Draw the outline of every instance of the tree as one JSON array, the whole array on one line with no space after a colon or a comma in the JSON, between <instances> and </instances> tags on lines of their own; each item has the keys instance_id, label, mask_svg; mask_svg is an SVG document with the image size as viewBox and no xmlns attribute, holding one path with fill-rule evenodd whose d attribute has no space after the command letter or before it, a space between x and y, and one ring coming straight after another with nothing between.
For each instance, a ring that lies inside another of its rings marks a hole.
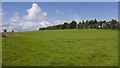
<instances>
[{"instance_id":1,"label":"tree","mask_svg":"<svg viewBox=\"0 0 120 68\"><path fill-rule=\"evenodd\" d=\"M85 26L85 29L91 28L89 26L89 21L87 19L84 26Z\"/></svg>"},{"instance_id":2,"label":"tree","mask_svg":"<svg viewBox=\"0 0 120 68\"><path fill-rule=\"evenodd\" d=\"M78 27L78 29L83 29L84 28L84 24L81 22L79 22Z\"/></svg>"},{"instance_id":3,"label":"tree","mask_svg":"<svg viewBox=\"0 0 120 68\"><path fill-rule=\"evenodd\" d=\"M14 30L11 31L14 32Z\"/></svg>"},{"instance_id":4,"label":"tree","mask_svg":"<svg viewBox=\"0 0 120 68\"><path fill-rule=\"evenodd\" d=\"M75 29L77 24L76 21L72 21L70 24L70 29Z\"/></svg>"},{"instance_id":5,"label":"tree","mask_svg":"<svg viewBox=\"0 0 120 68\"><path fill-rule=\"evenodd\" d=\"M108 22L110 22L109 26L110 24L110 29L117 29L119 27L117 26L118 24L117 20L112 19L112 20Z\"/></svg>"},{"instance_id":6,"label":"tree","mask_svg":"<svg viewBox=\"0 0 120 68\"><path fill-rule=\"evenodd\" d=\"M95 21L94 20L90 20L89 22L91 30L92 29L95 27Z\"/></svg>"},{"instance_id":7,"label":"tree","mask_svg":"<svg viewBox=\"0 0 120 68\"><path fill-rule=\"evenodd\" d=\"M62 29L67 29L68 23L66 22L62 25Z\"/></svg>"},{"instance_id":8,"label":"tree","mask_svg":"<svg viewBox=\"0 0 120 68\"><path fill-rule=\"evenodd\" d=\"M88 20L90 21L86 20L85 22L83 19L81 23L80 21L78 25L76 21L72 21L72 22L68 24L66 21L64 24L55 25L53 26L49 26L45 28L41 28L38 30L43 30L50 29L48 30L59 29L76 29L74 28L79 29L90 29L88 28L95 29L118 29L119 28L120 29L118 21L113 19L110 21L105 21L107 20L101 21L97 21L97 19L93 19L95 20ZM7 32L7 31L6 30L6 32Z\"/></svg>"},{"instance_id":9,"label":"tree","mask_svg":"<svg viewBox=\"0 0 120 68\"><path fill-rule=\"evenodd\" d=\"M62 29L62 25L56 25L56 29Z\"/></svg>"},{"instance_id":10,"label":"tree","mask_svg":"<svg viewBox=\"0 0 120 68\"><path fill-rule=\"evenodd\" d=\"M4 28L4 32L7 32L6 28L5 30Z\"/></svg>"},{"instance_id":11,"label":"tree","mask_svg":"<svg viewBox=\"0 0 120 68\"><path fill-rule=\"evenodd\" d=\"M97 22L96 18L94 22L97 23Z\"/></svg>"}]
</instances>

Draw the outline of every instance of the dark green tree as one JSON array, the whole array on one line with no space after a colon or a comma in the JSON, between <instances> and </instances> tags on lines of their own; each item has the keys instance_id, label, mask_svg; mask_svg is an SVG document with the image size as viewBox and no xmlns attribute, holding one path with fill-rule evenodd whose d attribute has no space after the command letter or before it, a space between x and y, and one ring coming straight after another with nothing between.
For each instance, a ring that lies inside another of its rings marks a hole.
<instances>
[{"instance_id":1,"label":"dark green tree","mask_svg":"<svg viewBox=\"0 0 120 68\"><path fill-rule=\"evenodd\" d=\"M66 22L62 25L62 29L67 29L68 27L68 23Z\"/></svg>"},{"instance_id":2,"label":"dark green tree","mask_svg":"<svg viewBox=\"0 0 120 68\"><path fill-rule=\"evenodd\" d=\"M79 22L78 27L78 29L83 29L84 28L84 24L81 22Z\"/></svg>"},{"instance_id":3,"label":"dark green tree","mask_svg":"<svg viewBox=\"0 0 120 68\"><path fill-rule=\"evenodd\" d=\"M7 29L4 29L4 32L7 32Z\"/></svg>"},{"instance_id":4,"label":"dark green tree","mask_svg":"<svg viewBox=\"0 0 120 68\"><path fill-rule=\"evenodd\" d=\"M77 24L77 22L76 21L72 21L70 24L70 29L75 29Z\"/></svg>"}]
</instances>

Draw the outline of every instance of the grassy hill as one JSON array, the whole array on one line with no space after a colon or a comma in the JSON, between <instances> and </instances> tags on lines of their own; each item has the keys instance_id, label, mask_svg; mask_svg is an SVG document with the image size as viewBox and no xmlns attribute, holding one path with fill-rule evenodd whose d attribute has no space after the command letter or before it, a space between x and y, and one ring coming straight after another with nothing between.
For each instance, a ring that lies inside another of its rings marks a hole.
<instances>
[{"instance_id":1,"label":"grassy hill","mask_svg":"<svg viewBox=\"0 0 120 68\"><path fill-rule=\"evenodd\" d=\"M2 44L3 54L2 59L3 57L3 62L2 62L4 66L117 66L118 64L118 31L116 30L77 30L73 29L75 30L45 30L41 31L25 32L18 32L11 34L13 35L6 38L3 38Z\"/></svg>"}]
</instances>

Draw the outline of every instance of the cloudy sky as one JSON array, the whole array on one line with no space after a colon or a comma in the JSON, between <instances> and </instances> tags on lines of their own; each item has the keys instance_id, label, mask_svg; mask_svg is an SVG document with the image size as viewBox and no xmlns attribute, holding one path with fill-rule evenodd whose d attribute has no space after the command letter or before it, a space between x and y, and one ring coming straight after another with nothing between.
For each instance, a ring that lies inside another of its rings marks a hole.
<instances>
[{"instance_id":1,"label":"cloudy sky","mask_svg":"<svg viewBox=\"0 0 120 68\"><path fill-rule=\"evenodd\" d=\"M118 17L118 6L117 2L3 2L2 5L3 22L2 27L3 25L3 29L8 29L6 30L10 31L14 29L16 31L30 31L37 30L42 27L45 27L53 25L61 24L67 21L68 22L74 20L78 22L82 20L88 20L93 19L102 20L106 20L117 19Z\"/></svg>"}]
</instances>

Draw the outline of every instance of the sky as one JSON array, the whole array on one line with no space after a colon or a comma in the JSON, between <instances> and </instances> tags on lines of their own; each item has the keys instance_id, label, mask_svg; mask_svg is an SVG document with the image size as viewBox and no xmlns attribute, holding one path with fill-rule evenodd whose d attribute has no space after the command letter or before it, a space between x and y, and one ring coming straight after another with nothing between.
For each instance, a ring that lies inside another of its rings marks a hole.
<instances>
[{"instance_id":1,"label":"sky","mask_svg":"<svg viewBox=\"0 0 120 68\"><path fill-rule=\"evenodd\" d=\"M90 19L105 20L118 19L118 3L116 2L4 2L2 3L3 21L3 27L11 31L13 28L16 31L29 31L38 30L40 28L49 26L53 25L62 24L65 22L69 22L73 20L77 21L78 22L82 20L92 20Z\"/></svg>"},{"instance_id":2,"label":"sky","mask_svg":"<svg viewBox=\"0 0 120 68\"><path fill-rule=\"evenodd\" d=\"M2 2L118 2L120 0L2 0Z\"/></svg>"}]
</instances>

